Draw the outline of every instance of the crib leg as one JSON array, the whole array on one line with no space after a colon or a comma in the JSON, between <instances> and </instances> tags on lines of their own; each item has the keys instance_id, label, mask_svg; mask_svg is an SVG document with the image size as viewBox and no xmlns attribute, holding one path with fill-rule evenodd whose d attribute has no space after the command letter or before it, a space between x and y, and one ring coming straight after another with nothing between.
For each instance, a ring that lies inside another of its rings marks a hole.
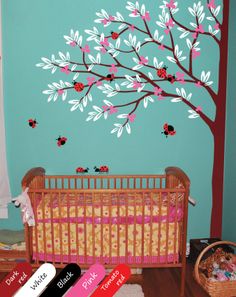
<instances>
[{"instance_id":1,"label":"crib leg","mask_svg":"<svg viewBox=\"0 0 236 297\"><path fill-rule=\"evenodd\" d=\"M186 259L184 259L182 264L181 273L181 280L180 293L180 297L184 297L185 288L185 284L186 268Z\"/></svg>"}]
</instances>

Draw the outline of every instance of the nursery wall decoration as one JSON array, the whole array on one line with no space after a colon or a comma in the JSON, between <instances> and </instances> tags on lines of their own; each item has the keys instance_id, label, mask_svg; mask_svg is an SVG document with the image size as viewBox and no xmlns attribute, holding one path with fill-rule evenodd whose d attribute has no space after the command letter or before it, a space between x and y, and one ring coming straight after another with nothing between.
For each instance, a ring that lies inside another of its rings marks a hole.
<instances>
[{"instance_id":1,"label":"nursery wall decoration","mask_svg":"<svg viewBox=\"0 0 236 297\"><path fill-rule=\"evenodd\" d=\"M112 14L105 7L96 13L95 25L91 25L90 29L85 28L86 38L77 29L71 29L68 35L63 36L69 49L67 53L59 52L57 56L53 54L50 58L42 57L40 62L36 66L48 70L53 74L57 71L61 73L61 81L48 83L48 89L42 92L48 96L48 102L54 102L58 100L67 101L72 112L88 110L88 115L86 120L96 122L102 119L114 118L114 125L109 132L120 138L126 131L129 135L135 127L135 122L138 121L137 110L148 112L148 108L156 108L166 100L176 103L183 104L186 108L186 120L202 121L209 127L214 139L214 161L212 177L212 188L213 196L212 205L211 236L221 236L222 210L224 142L226 95L226 83L229 1L212 0L196 1L187 1L187 5L179 1L169 1L156 1L156 11L149 11L149 1L128 1L126 5L127 12L126 16L118 12ZM206 54L211 55L211 51L218 51L219 61L215 62L217 70L211 70L212 65L201 65L201 56ZM175 130L174 123L165 123L158 129L168 136L178 135ZM214 106L213 114L206 113L204 105L208 102ZM101 98L93 97L93 89L101 90ZM185 19L179 18L178 14L181 9L186 9Z\"/></svg>"}]
</instances>

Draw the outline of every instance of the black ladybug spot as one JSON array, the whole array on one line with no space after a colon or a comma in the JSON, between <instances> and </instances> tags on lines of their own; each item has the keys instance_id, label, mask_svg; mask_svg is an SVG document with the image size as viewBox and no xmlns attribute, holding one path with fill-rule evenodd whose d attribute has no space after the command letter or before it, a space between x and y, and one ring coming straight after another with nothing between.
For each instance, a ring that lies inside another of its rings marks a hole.
<instances>
[{"instance_id":1,"label":"black ladybug spot","mask_svg":"<svg viewBox=\"0 0 236 297\"><path fill-rule=\"evenodd\" d=\"M170 125L168 125L168 131L170 132L174 131L174 127Z\"/></svg>"}]
</instances>

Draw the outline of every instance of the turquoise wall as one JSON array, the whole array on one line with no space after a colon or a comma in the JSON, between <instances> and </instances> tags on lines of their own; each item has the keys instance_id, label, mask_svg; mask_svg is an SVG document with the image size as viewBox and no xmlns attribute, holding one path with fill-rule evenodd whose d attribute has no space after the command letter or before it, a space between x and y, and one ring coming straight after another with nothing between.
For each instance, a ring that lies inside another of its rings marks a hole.
<instances>
[{"instance_id":1,"label":"turquoise wall","mask_svg":"<svg viewBox=\"0 0 236 297\"><path fill-rule=\"evenodd\" d=\"M236 2L231 0L230 7L231 16L230 14L229 49L228 85L227 102L226 140L225 159L225 171L224 194L223 224L223 238L229 240L236 242L236 231L235 227L236 221L236 202L235 195L236 173L236 160L235 156L236 146L236 135L235 131L236 127L235 115L236 105L236 95L235 88L236 74L235 70L236 62L235 64L236 50L236 22L235 17L232 15L236 8Z\"/></svg>"},{"instance_id":2,"label":"turquoise wall","mask_svg":"<svg viewBox=\"0 0 236 297\"><path fill-rule=\"evenodd\" d=\"M91 167L105 164L109 166L111 174L120 174L163 173L166 166L177 166L183 169L191 179L191 196L197 200L196 207L189 206L189 238L195 238L209 236L209 230L211 207L211 178L213 158L213 141L212 134L200 118L193 120L188 119L188 108L180 103L173 103L168 100L156 101L145 110L142 106L136 113L136 119L132 126L132 135L125 134L119 139L110 133L113 127L113 123L119 121L113 116L106 121L86 122L87 113L92 110L92 104L102 106L102 100L107 98L99 91L93 91L94 102L88 106L83 114L79 111L71 112L69 104L60 100L53 102L47 103L47 97L41 93L47 88L47 84L64 79L71 82L72 78L66 78L59 70L54 76L48 71L39 69L35 65L40 62L40 57L50 57L54 53L70 51L76 60L79 56L65 42L63 35L68 35L71 28L78 30L84 35L84 29L92 28L96 12L103 8L113 14L118 10L127 17L129 12L125 9L126 0L117 1L103 0L98 1L88 0L81 5L81 1L45 0L38 1L26 0L2 0L4 83L5 115L7 140L7 155L11 188L13 195L17 195L21 192L20 184L22 177L28 169L37 166L43 166L49 174L73 174L77 166ZM202 70L211 70L216 90L217 82L218 53L213 44L206 39L201 38L202 55L194 63L194 70L199 77ZM214 118L214 109L206 93L192 85L189 89L193 94L193 103L202 105L208 115ZM0 220L0 228L22 229L19 211L10 206L9 220ZM179 5L181 9L177 18L186 23L190 20L186 9L194 1L185 1ZM161 133L164 122L174 125L177 132L175 136L166 138ZM152 18L156 17L156 12L161 1L144 1L149 8ZM177 70L159 50L156 54L159 60L163 60L171 72L175 74ZM56 144L56 138L60 135L66 136L69 140L65 146L58 148ZM36 129L31 129L26 121L30 118L36 118L39 124ZM175 92L176 87L183 87L179 84L169 85L166 87ZM145 54L152 55L157 51L147 48ZM180 43L186 53L187 47L183 39ZM116 97L111 100L123 100L128 97ZM175 29L176 39L180 33ZM130 59L126 58L125 63L130 64ZM75 93L69 99L76 99ZM209 56L209 46L212 50ZM162 35L163 30L158 28Z\"/></svg>"}]
</instances>

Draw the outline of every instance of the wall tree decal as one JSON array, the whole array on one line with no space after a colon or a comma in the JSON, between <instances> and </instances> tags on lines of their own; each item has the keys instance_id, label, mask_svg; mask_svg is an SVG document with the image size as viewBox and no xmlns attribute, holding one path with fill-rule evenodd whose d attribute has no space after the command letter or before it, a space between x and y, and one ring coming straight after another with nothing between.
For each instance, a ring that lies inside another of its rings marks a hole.
<instances>
[{"instance_id":1,"label":"wall tree decal","mask_svg":"<svg viewBox=\"0 0 236 297\"><path fill-rule=\"evenodd\" d=\"M208 126L214 137L214 162L212 180L213 193L211 227L211 236L221 236L224 154L224 135L225 123L226 89L228 26L228 18L229 2L214 0L194 3L188 8L189 16L192 18L189 27L178 20L178 13L180 9L177 1L170 0L169 2L163 0L159 8L158 19L153 19L145 5L138 2L127 2L126 8L129 12L129 20L125 20L124 16L118 12L114 15L109 14L103 9L95 14L99 17L94 21L102 27L100 32L97 26L90 30L84 30L88 35L87 41L83 42L83 38L78 31L71 30L69 36L64 36L66 43L72 48L79 49L81 56L81 61L73 61L69 52L65 54L60 51L58 59L53 54L50 59L44 57L36 66L51 70L52 74L59 70L62 75L73 75L73 83L62 80L48 84L49 89L42 92L48 96L48 102L56 101L60 96L64 102L69 94L80 96L80 98L67 101L71 106L71 112L78 109L82 112L93 99L91 91L95 88L100 90L109 98L125 95L125 101L119 104L111 102L113 99L103 100L103 106L93 105L93 110L88 112L87 121L93 120L94 122L102 118L106 119L112 115L116 116L119 122L115 123L111 132L120 138L124 131L131 134L131 125L136 119L136 110L142 107L146 108L153 102L169 99L174 103L183 103L187 108L188 119L195 119L200 118ZM207 38L216 44L220 52L219 74L218 85L214 88L210 70L203 69L199 77L195 72L194 62L201 56L201 38ZM216 108L214 120L204 112L204 107L193 103L193 94L198 88L203 88L206 93L206 99L211 100ZM166 65L173 65L178 69L175 74L170 73ZM153 46L156 51L150 51L146 55L148 46ZM165 57L165 63L159 60L159 54ZM187 92L188 86L192 86L193 93ZM187 50L182 51L184 40ZM222 13L222 3L224 8ZM125 63L121 60L125 58ZM92 47L91 43L95 43Z\"/></svg>"}]
</instances>

